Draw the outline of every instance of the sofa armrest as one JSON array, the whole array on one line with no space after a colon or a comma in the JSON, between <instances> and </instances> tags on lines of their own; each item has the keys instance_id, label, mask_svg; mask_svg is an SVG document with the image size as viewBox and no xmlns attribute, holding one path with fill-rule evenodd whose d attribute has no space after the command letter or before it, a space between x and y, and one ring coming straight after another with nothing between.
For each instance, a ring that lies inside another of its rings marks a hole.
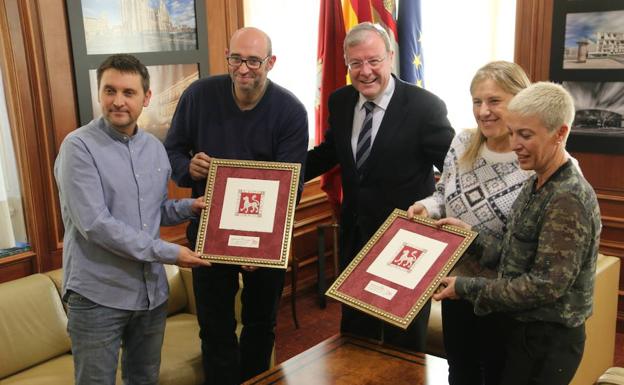
<instances>
[{"instance_id":1,"label":"sofa armrest","mask_svg":"<svg viewBox=\"0 0 624 385\"><path fill-rule=\"evenodd\" d=\"M187 297L187 305L185 310L189 313L197 315L196 303L194 294L193 283L192 270L189 268L180 268L180 273L186 291Z\"/></svg>"},{"instance_id":2,"label":"sofa armrest","mask_svg":"<svg viewBox=\"0 0 624 385\"><path fill-rule=\"evenodd\" d=\"M14 374L20 371L69 352L71 348L70 340L66 332L67 318L56 287L48 277L42 274L34 274L26 277L0 284L0 379Z\"/></svg>"},{"instance_id":3,"label":"sofa armrest","mask_svg":"<svg viewBox=\"0 0 624 385\"><path fill-rule=\"evenodd\" d=\"M47 276L51 279L55 286L60 297L62 298L61 294L62 292L63 270L64 269L56 269L51 271L50 271L43 273L43 274Z\"/></svg>"},{"instance_id":4,"label":"sofa armrest","mask_svg":"<svg viewBox=\"0 0 624 385\"><path fill-rule=\"evenodd\" d=\"M570 384L577 385L593 384L606 369L613 365L616 329L616 319L620 263L620 259L615 257L599 255L597 260L594 296L593 313L585 324L586 332L586 338L585 347L582 359L575 376Z\"/></svg>"},{"instance_id":5,"label":"sofa armrest","mask_svg":"<svg viewBox=\"0 0 624 385\"><path fill-rule=\"evenodd\" d=\"M443 358L446 358L443 337L442 315L441 312L441 302L432 299L431 303L430 318L429 316L425 353L433 355Z\"/></svg>"}]
</instances>

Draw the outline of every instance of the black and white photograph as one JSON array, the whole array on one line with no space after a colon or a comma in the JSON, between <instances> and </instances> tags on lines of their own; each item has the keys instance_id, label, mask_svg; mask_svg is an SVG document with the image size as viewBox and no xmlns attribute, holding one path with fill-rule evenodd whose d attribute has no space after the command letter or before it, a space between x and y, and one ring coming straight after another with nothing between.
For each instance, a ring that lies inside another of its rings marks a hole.
<instances>
[{"instance_id":1,"label":"black and white photograph","mask_svg":"<svg viewBox=\"0 0 624 385\"><path fill-rule=\"evenodd\" d=\"M150 76L150 87L152 91L151 99L148 107L144 108L138 122L139 127L157 137L159 140L164 141L179 99L184 90L194 81L199 78L198 66L195 64L174 64L170 65L161 65L147 66ZM89 71L90 86L91 92L91 99L94 119L101 116L101 109L98 99L98 90L97 86L96 69Z\"/></svg>"},{"instance_id":2,"label":"black and white photograph","mask_svg":"<svg viewBox=\"0 0 624 385\"><path fill-rule=\"evenodd\" d=\"M574 98L576 111L569 144L576 150L582 150L592 152L624 152L624 82L582 82L566 81L562 84Z\"/></svg>"},{"instance_id":3,"label":"black and white photograph","mask_svg":"<svg viewBox=\"0 0 624 385\"><path fill-rule=\"evenodd\" d=\"M624 135L624 82L563 82L563 86L569 91L574 98L576 111L575 120L573 124L573 131L581 132L598 133L617 135Z\"/></svg>"},{"instance_id":4,"label":"black and white photograph","mask_svg":"<svg viewBox=\"0 0 624 385\"><path fill-rule=\"evenodd\" d=\"M87 50L88 55L98 54L170 51L195 50L197 46L197 36L194 0L82 0L81 4Z\"/></svg>"}]
</instances>

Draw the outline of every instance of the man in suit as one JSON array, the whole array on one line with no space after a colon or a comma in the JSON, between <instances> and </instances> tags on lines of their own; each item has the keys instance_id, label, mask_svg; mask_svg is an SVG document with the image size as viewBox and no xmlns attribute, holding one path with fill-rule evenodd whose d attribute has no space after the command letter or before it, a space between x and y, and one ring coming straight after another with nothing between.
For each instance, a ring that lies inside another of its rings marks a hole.
<instances>
[{"instance_id":1,"label":"man in suit","mask_svg":"<svg viewBox=\"0 0 624 385\"><path fill-rule=\"evenodd\" d=\"M436 96L425 90L401 81L391 74L394 53L387 33L379 25L361 22L349 31L344 42L344 54L352 84L337 90L329 97L329 126L323 143L309 151L305 171L305 179L309 180L328 171L338 164L341 168L343 195L340 224L341 267L343 270L395 208L406 209L416 200L429 196L434 190L433 164L441 170L454 133L447 118L445 104ZM418 351L424 351L427 325L430 307L428 302L406 332L346 306L342 310L341 331L376 339Z\"/></svg>"}]
</instances>

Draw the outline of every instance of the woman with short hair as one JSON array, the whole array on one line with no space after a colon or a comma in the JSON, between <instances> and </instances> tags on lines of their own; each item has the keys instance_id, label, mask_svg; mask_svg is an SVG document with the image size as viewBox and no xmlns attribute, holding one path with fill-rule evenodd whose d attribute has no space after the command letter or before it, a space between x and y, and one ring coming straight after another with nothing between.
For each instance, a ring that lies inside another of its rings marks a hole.
<instances>
[{"instance_id":1,"label":"woman with short hair","mask_svg":"<svg viewBox=\"0 0 624 385\"><path fill-rule=\"evenodd\" d=\"M488 234L479 234L473 247L481 262L498 264L497 278L459 276L443 278L441 292L434 295L434 300L464 298L472 303L476 315L499 314L503 317L506 353L504 369L500 383L507 385L523 384L548 385L568 384L573 377L582 357L585 338L585 321L592 313L593 291L601 225L598 205L595 193L566 152L565 145L574 116L574 102L569 94L562 86L541 81L520 92L510 101L505 119L510 131L511 143L521 168L536 172L525 183L510 212L506 231L501 242L492 242ZM456 218L446 218L438 221L437 225L450 224L470 229L470 225Z\"/></svg>"}]
</instances>

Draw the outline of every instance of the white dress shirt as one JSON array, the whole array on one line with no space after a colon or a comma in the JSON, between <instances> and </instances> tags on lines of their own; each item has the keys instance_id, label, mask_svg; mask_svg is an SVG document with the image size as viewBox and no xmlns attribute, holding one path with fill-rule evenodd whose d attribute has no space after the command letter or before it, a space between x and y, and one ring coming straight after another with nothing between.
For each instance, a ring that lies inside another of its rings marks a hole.
<instances>
[{"instance_id":1,"label":"white dress shirt","mask_svg":"<svg viewBox=\"0 0 624 385\"><path fill-rule=\"evenodd\" d=\"M391 76L385 89L377 98L371 101L376 105L373 111L371 134L371 147L372 147L376 136L388 105L392 97L395 87L395 79ZM352 130L352 135L351 142L354 159L357 151L357 144L359 135L366 115L366 111L363 104L368 101L361 93L359 99L355 106Z\"/></svg>"}]
</instances>

